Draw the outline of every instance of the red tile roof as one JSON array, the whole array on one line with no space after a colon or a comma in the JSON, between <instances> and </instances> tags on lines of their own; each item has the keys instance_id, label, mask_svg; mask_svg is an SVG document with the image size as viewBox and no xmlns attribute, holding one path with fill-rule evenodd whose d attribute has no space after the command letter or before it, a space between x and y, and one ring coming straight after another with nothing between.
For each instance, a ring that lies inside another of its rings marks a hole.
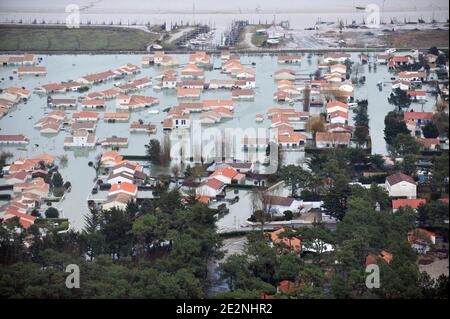
<instances>
[{"instance_id":1,"label":"red tile roof","mask_svg":"<svg viewBox=\"0 0 450 319\"><path fill-rule=\"evenodd\" d=\"M270 234L272 242L277 243L275 244L283 243L287 246L291 248L295 251L297 252L301 252L302 251L301 240L298 238L294 237L290 239L286 237L280 238L280 235L286 231L284 228L282 228L270 233Z\"/></svg>"},{"instance_id":2,"label":"red tile roof","mask_svg":"<svg viewBox=\"0 0 450 319\"><path fill-rule=\"evenodd\" d=\"M215 178L210 178L212 179L208 179L203 185L205 185L215 190L218 190L222 188L225 184L221 181Z\"/></svg>"},{"instance_id":3,"label":"red tile roof","mask_svg":"<svg viewBox=\"0 0 450 319\"><path fill-rule=\"evenodd\" d=\"M349 108L347 104L336 100L331 100L333 101L328 102L326 106L327 109L332 108L338 106L346 109L350 109Z\"/></svg>"},{"instance_id":4,"label":"red tile roof","mask_svg":"<svg viewBox=\"0 0 450 319\"><path fill-rule=\"evenodd\" d=\"M410 207L414 209L416 209L421 205L426 203L426 199L394 199L396 200L392 200L392 208L394 209L398 209L402 207Z\"/></svg>"},{"instance_id":5,"label":"red tile roof","mask_svg":"<svg viewBox=\"0 0 450 319\"><path fill-rule=\"evenodd\" d=\"M123 183L113 184L111 187L109 191L109 193L118 192L124 192L133 194L137 192L137 186L133 184L125 182L121 182Z\"/></svg>"}]
</instances>

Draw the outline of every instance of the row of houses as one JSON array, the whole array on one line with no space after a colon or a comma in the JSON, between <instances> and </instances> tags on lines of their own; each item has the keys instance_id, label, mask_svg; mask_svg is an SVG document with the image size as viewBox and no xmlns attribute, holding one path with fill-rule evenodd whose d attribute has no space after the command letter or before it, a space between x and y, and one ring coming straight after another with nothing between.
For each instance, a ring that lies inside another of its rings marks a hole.
<instances>
[{"instance_id":1,"label":"row of houses","mask_svg":"<svg viewBox=\"0 0 450 319\"><path fill-rule=\"evenodd\" d=\"M31 95L30 91L24 88L13 87L9 87L0 92L0 118L6 116L11 110L14 107L21 103L25 102L29 99Z\"/></svg>"},{"instance_id":2,"label":"row of houses","mask_svg":"<svg viewBox=\"0 0 450 319\"><path fill-rule=\"evenodd\" d=\"M41 134L56 134L61 130L62 126L66 119L66 113L63 111L59 110L55 110L55 111L50 112L46 115L37 121L33 126L35 128L39 130Z\"/></svg>"},{"instance_id":3,"label":"row of houses","mask_svg":"<svg viewBox=\"0 0 450 319\"><path fill-rule=\"evenodd\" d=\"M1 134L0 137L0 145L3 146L24 146L28 145L30 141L29 140L25 135L21 134Z\"/></svg>"},{"instance_id":4,"label":"row of houses","mask_svg":"<svg viewBox=\"0 0 450 319\"><path fill-rule=\"evenodd\" d=\"M23 66L19 67L13 72L16 73L20 76L26 76L30 75L39 76L43 76L47 74L47 68L44 66Z\"/></svg>"},{"instance_id":5,"label":"row of houses","mask_svg":"<svg viewBox=\"0 0 450 319\"><path fill-rule=\"evenodd\" d=\"M140 72L140 68L138 66L131 64L125 64L114 70L109 70L83 76L74 81L70 81L57 83L53 83L45 84L34 89L37 94L50 94L71 92L75 92L79 91L83 89L88 89L94 85L100 84L109 81L122 79L128 76L134 75Z\"/></svg>"},{"instance_id":6,"label":"row of houses","mask_svg":"<svg viewBox=\"0 0 450 319\"><path fill-rule=\"evenodd\" d=\"M165 67L171 67L179 65L180 63L178 58L167 54L163 51L156 51L151 54L147 56L142 57L141 62L141 66L148 66L153 65ZM211 57L206 52L202 51L197 51L189 55L189 63L204 68L208 68L212 66Z\"/></svg>"},{"instance_id":7,"label":"row of houses","mask_svg":"<svg viewBox=\"0 0 450 319\"><path fill-rule=\"evenodd\" d=\"M177 106L172 107L163 121L163 130L168 131L175 129L189 129L191 125L190 113L201 113L200 120L203 124L211 124L219 122L223 119L228 119L233 118L234 114L233 112L235 103L231 98L227 100L204 100L200 102L189 102L181 103Z\"/></svg>"},{"instance_id":8,"label":"row of houses","mask_svg":"<svg viewBox=\"0 0 450 319\"><path fill-rule=\"evenodd\" d=\"M0 57L0 65L3 66L34 66L37 62L37 57L33 54L25 54L21 55L9 56L4 56Z\"/></svg>"},{"instance_id":9,"label":"row of houses","mask_svg":"<svg viewBox=\"0 0 450 319\"><path fill-rule=\"evenodd\" d=\"M42 154L27 158L19 158L10 164L3 167L2 173L5 183L12 186L12 192L11 199L5 204L0 207L0 218L5 223L13 218L17 218L24 229L26 229L32 225L38 217L31 215L33 211L38 210L45 202L49 195L50 186L45 181L48 174L50 174L49 170L54 164L54 157L50 154Z\"/></svg>"},{"instance_id":10,"label":"row of houses","mask_svg":"<svg viewBox=\"0 0 450 319\"><path fill-rule=\"evenodd\" d=\"M404 112L403 116L407 127L410 132L411 136L415 137L415 138L422 146L422 150L429 150L448 149L448 138L445 137L441 138L438 137L434 138L426 138L423 134L422 130L425 125L429 122L433 120L434 112Z\"/></svg>"},{"instance_id":11,"label":"row of houses","mask_svg":"<svg viewBox=\"0 0 450 319\"><path fill-rule=\"evenodd\" d=\"M114 208L121 209L125 209L128 203L136 200L138 192L138 186L143 185L147 178L146 174L143 172L143 168L137 163L124 160L123 157L114 151L108 151L102 153L99 161L100 165L101 173L106 175L106 182L112 186L110 186L106 200L102 202L102 209L107 210Z\"/></svg>"}]
</instances>

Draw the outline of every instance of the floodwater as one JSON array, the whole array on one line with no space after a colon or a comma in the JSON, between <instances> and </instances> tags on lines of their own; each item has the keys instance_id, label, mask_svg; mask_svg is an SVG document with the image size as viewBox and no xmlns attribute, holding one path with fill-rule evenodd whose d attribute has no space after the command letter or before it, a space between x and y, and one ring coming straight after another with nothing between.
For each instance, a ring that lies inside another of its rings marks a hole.
<instances>
[{"instance_id":1,"label":"floodwater","mask_svg":"<svg viewBox=\"0 0 450 319\"><path fill-rule=\"evenodd\" d=\"M32 127L34 123L50 110L46 108L46 98L33 94L27 104L21 104L0 121L0 134L23 134L31 140L26 151L11 147L5 148L14 154L14 159L47 152L56 156L67 154L69 159L67 167L61 167L63 179L72 182L72 190L58 206L65 216L69 218L74 228L79 229L83 227L83 215L88 212L86 201L95 177L95 170L87 165L89 161L95 162L95 158L104 150L99 146L94 150L87 152L64 151L63 140L69 133L61 132L55 136L42 135ZM141 55L128 55L43 55L42 65L47 66L48 74L43 77L24 77L20 80L14 73L12 67L0 68L0 87L5 88L11 86L23 87L31 89L43 84L76 79L84 75L109 69L114 69L126 63L140 65ZM257 88L255 101L236 102L234 118L216 126L221 129L230 128L268 128L271 122L266 119L263 123L255 124L255 114L265 114L268 109L277 106L271 98L276 89L272 76L275 70L284 66L277 65L276 56L266 55L242 55L241 59L244 64L255 63ZM160 105L151 108L160 110L159 114L153 115L144 110L140 112L132 113L130 122L138 119L157 124L158 130L157 135L132 134L128 131L130 123L110 124L99 121L96 133L98 139L114 136L129 137L129 147L120 150L121 155L145 155L145 146L151 138L162 138L161 122L165 115L162 110L178 104L175 93L155 92L151 87L135 94L155 96L160 100ZM390 83L379 92L376 84L380 81L389 82L391 77L386 66L379 66L376 72L368 73L368 67L364 65L364 74L367 78L366 84L356 90L356 98L369 100L370 129L374 153L386 154L386 149L383 134L385 114L394 108L386 100L391 91ZM220 227L235 227L242 223L249 217L250 211L248 196L242 193L235 209L219 222ZM291 66L302 78L307 77L316 70L319 57L315 56L309 61L305 58L301 65ZM209 90L202 93L202 99L220 99L231 98L230 91ZM218 70L206 71L206 81L213 79L223 79L228 78ZM143 69L137 77L147 76L153 77L162 70L153 67ZM92 88L89 92L98 91L113 87L113 81ZM434 98L429 97L428 102L422 107L425 111L433 110ZM115 101L107 101L107 111L115 111ZM53 97L78 97L80 93L69 93ZM185 54L178 56L182 64L187 62L188 58ZM301 161L304 153L289 153ZM214 60L216 68L220 65L220 59L215 55ZM412 108L418 111L422 109L421 105L413 104ZM302 104L295 104L296 110L302 110ZM357 61L357 54L355 53L352 60ZM72 111L67 111L69 119ZM290 107L286 105L277 107Z\"/></svg>"}]
</instances>

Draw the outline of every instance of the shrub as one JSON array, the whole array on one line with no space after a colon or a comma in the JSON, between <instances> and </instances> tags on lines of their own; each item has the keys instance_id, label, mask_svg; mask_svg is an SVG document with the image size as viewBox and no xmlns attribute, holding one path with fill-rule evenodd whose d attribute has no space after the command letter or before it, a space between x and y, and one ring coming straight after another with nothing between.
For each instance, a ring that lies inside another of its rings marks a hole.
<instances>
[{"instance_id":1,"label":"shrub","mask_svg":"<svg viewBox=\"0 0 450 319\"><path fill-rule=\"evenodd\" d=\"M59 212L56 208L52 207L49 207L45 212L46 219L47 218L59 218Z\"/></svg>"}]
</instances>

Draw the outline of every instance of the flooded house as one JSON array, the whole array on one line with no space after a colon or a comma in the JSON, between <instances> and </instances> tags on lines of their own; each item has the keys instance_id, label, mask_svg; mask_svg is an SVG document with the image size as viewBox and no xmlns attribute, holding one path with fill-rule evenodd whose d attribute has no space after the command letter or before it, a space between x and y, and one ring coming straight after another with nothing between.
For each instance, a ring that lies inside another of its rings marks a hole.
<instances>
[{"instance_id":1,"label":"flooded house","mask_svg":"<svg viewBox=\"0 0 450 319\"><path fill-rule=\"evenodd\" d=\"M5 66L32 66L36 64L37 60L35 55L33 54L24 54L22 55L18 55L3 57L0 58L0 65Z\"/></svg>"},{"instance_id":2,"label":"flooded house","mask_svg":"<svg viewBox=\"0 0 450 319\"><path fill-rule=\"evenodd\" d=\"M152 82L150 78L146 77L136 79L127 83L128 84L119 85L118 88L122 94L127 94L127 93L136 91L144 89L152 86Z\"/></svg>"},{"instance_id":3,"label":"flooded house","mask_svg":"<svg viewBox=\"0 0 450 319\"><path fill-rule=\"evenodd\" d=\"M189 63L194 64L200 67L211 67L212 65L211 58L206 52L202 51L197 51L189 56Z\"/></svg>"},{"instance_id":4,"label":"flooded house","mask_svg":"<svg viewBox=\"0 0 450 319\"><path fill-rule=\"evenodd\" d=\"M82 112L77 112L72 114L72 120L76 122L97 122L99 119L99 113L95 112L85 111L80 111Z\"/></svg>"},{"instance_id":5,"label":"flooded house","mask_svg":"<svg viewBox=\"0 0 450 319\"><path fill-rule=\"evenodd\" d=\"M65 99L48 97L47 102L47 106L50 108L66 110L69 110L76 109L78 104L77 99L73 98L67 98Z\"/></svg>"},{"instance_id":6,"label":"flooded house","mask_svg":"<svg viewBox=\"0 0 450 319\"><path fill-rule=\"evenodd\" d=\"M19 76L25 76L30 75L39 76L43 76L47 74L47 68L43 66L25 66L21 67L18 67L18 69L16 71Z\"/></svg>"},{"instance_id":7,"label":"flooded house","mask_svg":"<svg viewBox=\"0 0 450 319\"><path fill-rule=\"evenodd\" d=\"M92 133L87 132L89 131L83 130L76 130L78 131L73 131L71 135L64 138L64 147L67 148L82 148L91 149L95 148L96 144L96 136Z\"/></svg>"},{"instance_id":8,"label":"flooded house","mask_svg":"<svg viewBox=\"0 0 450 319\"><path fill-rule=\"evenodd\" d=\"M102 99L92 99L90 100L84 100L80 102L82 108L87 110L104 111L106 108L106 101Z\"/></svg>"},{"instance_id":9,"label":"flooded house","mask_svg":"<svg viewBox=\"0 0 450 319\"><path fill-rule=\"evenodd\" d=\"M104 147L110 147L117 148L124 147L128 147L128 138L123 137L119 137L113 136L114 137L110 137L106 138L100 142L103 148Z\"/></svg>"},{"instance_id":10,"label":"flooded house","mask_svg":"<svg viewBox=\"0 0 450 319\"><path fill-rule=\"evenodd\" d=\"M130 113L128 112L107 112L105 113L104 114L104 122L109 123L124 123L129 122L130 118Z\"/></svg>"},{"instance_id":11,"label":"flooded house","mask_svg":"<svg viewBox=\"0 0 450 319\"><path fill-rule=\"evenodd\" d=\"M344 63L348 60L351 60L351 54L345 53L326 53L323 58L323 62L328 64L331 63Z\"/></svg>"},{"instance_id":12,"label":"flooded house","mask_svg":"<svg viewBox=\"0 0 450 319\"><path fill-rule=\"evenodd\" d=\"M116 99L116 111L120 112L121 111L125 111L130 112L138 110L156 105L160 102L158 99L150 96L130 95L119 95Z\"/></svg>"},{"instance_id":13,"label":"flooded house","mask_svg":"<svg viewBox=\"0 0 450 319\"><path fill-rule=\"evenodd\" d=\"M302 59L303 58L299 55L279 55L277 58L277 63L282 64L297 64L301 63Z\"/></svg>"},{"instance_id":14,"label":"flooded house","mask_svg":"<svg viewBox=\"0 0 450 319\"><path fill-rule=\"evenodd\" d=\"M274 80L278 81L281 80L288 80L292 81L296 79L295 71L294 71L291 69L284 68L284 69L277 70L273 75Z\"/></svg>"},{"instance_id":15,"label":"flooded house","mask_svg":"<svg viewBox=\"0 0 450 319\"><path fill-rule=\"evenodd\" d=\"M130 124L130 132L133 133L137 133L141 132L142 133L155 134L157 129L156 125L152 124L148 124L142 123L140 121L136 121Z\"/></svg>"},{"instance_id":16,"label":"flooded house","mask_svg":"<svg viewBox=\"0 0 450 319\"><path fill-rule=\"evenodd\" d=\"M248 89L237 89L233 90L232 91L232 97L233 99L242 100L252 100L255 98L255 94L254 90Z\"/></svg>"},{"instance_id":17,"label":"flooded house","mask_svg":"<svg viewBox=\"0 0 450 319\"><path fill-rule=\"evenodd\" d=\"M177 98L180 99L186 99L195 100L200 99L201 94L201 90L199 89L177 88Z\"/></svg>"},{"instance_id":18,"label":"flooded house","mask_svg":"<svg viewBox=\"0 0 450 319\"><path fill-rule=\"evenodd\" d=\"M183 67L183 68L180 73L180 76L182 80L186 80L193 79L201 80L205 78L205 72L199 68L199 67L194 64L188 64Z\"/></svg>"},{"instance_id":19,"label":"flooded house","mask_svg":"<svg viewBox=\"0 0 450 319\"><path fill-rule=\"evenodd\" d=\"M39 130L41 134L55 134L59 133L61 127L63 122L63 119L61 119L55 116L49 115L47 115L39 120L39 121L35 123L33 127Z\"/></svg>"},{"instance_id":20,"label":"flooded house","mask_svg":"<svg viewBox=\"0 0 450 319\"><path fill-rule=\"evenodd\" d=\"M1 135L0 136L0 145L5 146L24 146L29 144L29 139L23 135L21 134L3 134Z\"/></svg>"}]
</instances>

